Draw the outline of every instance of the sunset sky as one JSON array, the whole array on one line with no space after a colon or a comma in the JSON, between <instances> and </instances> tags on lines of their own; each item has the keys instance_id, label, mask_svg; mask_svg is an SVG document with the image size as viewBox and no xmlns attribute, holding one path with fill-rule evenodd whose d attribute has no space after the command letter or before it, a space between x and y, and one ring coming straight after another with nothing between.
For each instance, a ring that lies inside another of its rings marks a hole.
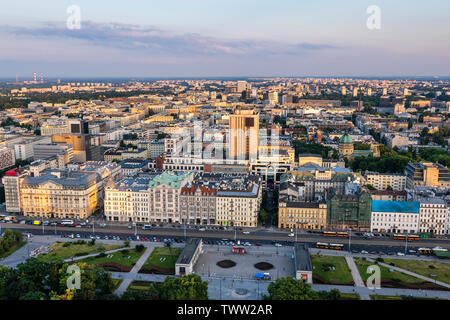
<instances>
[{"instance_id":1,"label":"sunset sky","mask_svg":"<svg viewBox=\"0 0 450 320\"><path fill-rule=\"evenodd\" d=\"M103 0L87 1L15 0L2 3L0 14L0 78L20 76L31 78L34 71L43 72L48 77L156 77L255 76L450 76L450 0L370 0L315 1L287 0L174 0L161 1L147 0L110 1ZM81 10L81 30L66 29L67 10L68 5L78 5ZM366 8L371 5L378 5L381 10L381 30L368 30Z\"/></svg>"}]
</instances>

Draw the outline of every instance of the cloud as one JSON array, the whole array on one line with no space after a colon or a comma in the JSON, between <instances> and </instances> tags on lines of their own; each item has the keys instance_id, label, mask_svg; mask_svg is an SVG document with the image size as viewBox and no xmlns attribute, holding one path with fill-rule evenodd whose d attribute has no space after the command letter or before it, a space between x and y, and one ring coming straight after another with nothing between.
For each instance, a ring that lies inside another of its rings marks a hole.
<instances>
[{"instance_id":1,"label":"cloud","mask_svg":"<svg viewBox=\"0 0 450 320\"><path fill-rule=\"evenodd\" d=\"M258 56L265 55L289 55L306 54L310 52L339 49L340 47L328 44L299 43L295 44L290 44L278 42L257 40L249 40L221 39L202 35L195 33L174 34L153 26L147 26L118 23L101 23L90 21L82 21L80 29L67 29L65 23L45 22L35 27L10 26L6 25L0 26L0 30L18 37L27 36L36 39L40 38L56 40L79 40L89 45L133 51L143 53L170 56L202 56L209 55L227 56L254 55Z\"/></svg>"}]
</instances>

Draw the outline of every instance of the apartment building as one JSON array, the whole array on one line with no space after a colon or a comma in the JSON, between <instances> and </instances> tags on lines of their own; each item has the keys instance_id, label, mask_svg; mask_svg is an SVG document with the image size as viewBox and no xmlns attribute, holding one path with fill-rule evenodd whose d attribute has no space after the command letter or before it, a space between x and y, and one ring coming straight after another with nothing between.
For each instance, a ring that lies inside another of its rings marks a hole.
<instances>
[{"instance_id":1,"label":"apartment building","mask_svg":"<svg viewBox=\"0 0 450 320\"><path fill-rule=\"evenodd\" d=\"M438 198L432 199L427 198L420 200L420 219L419 232L424 233L428 233L438 235L442 235L446 233L447 225L447 210L448 212L447 203L443 200Z\"/></svg>"},{"instance_id":2,"label":"apartment building","mask_svg":"<svg viewBox=\"0 0 450 320\"><path fill-rule=\"evenodd\" d=\"M327 224L327 203L289 201L279 201L278 220L278 228L296 228L322 230L326 228Z\"/></svg>"},{"instance_id":3,"label":"apartment building","mask_svg":"<svg viewBox=\"0 0 450 320\"><path fill-rule=\"evenodd\" d=\"M105 215L109 221L160 222L177 223L181 223L180 206L180 196L181 188L193 180L193 172L187 172L179 173L169 171L169 172L146 174L131 178L125 178L115 183L111 180L107 185L105 189Z\"/></svg>"},{"instance_id":4,"label":"apartment building","mask_svg":"<svg viewBox=\"0 0 450 320\"><path fill-rule=\"evenodd\" d=\"M385 190L391 187L395 191L403 191L406 187L406 175L398 174L392 174L373 172L369 171L365 171L364 175L367 184L371 185L378 190Z\"/></svg>"},{"instance_id":5,"label":"apartment building","mask_svg":"<svg viewBox=\"0 0 450 320\"><path fill-rule=\"evenodd\" d=\"M97 196L97 174L93 173L66 171L60 171L52 170L38 177L26 176L20 181L20 200L21 208L25 216L52 218L70 218L87 219L97 208L98 199Z\"/></svg>"},{"instance_id":6,"label":"apartment building","mask_svg":"<svg viewBox=\"0 0 450 320\"><path fill-rule=\"evenodd\" d=\"M406 201L407 199L407 192L405 191L384 190L369 190L369 192L372 198L372 200L393 201Z\"/></svg>"},{"instance_id":7,"label":"apartment building","mask_svg":"<svg viewBox=\"0 0 450 320\"><path fill-rule=\"evenodd\" d=\"M437 187L450 188L450 173L448 168L438 163L427 162L423 161L424 162L417 163L409 162L405 169L405 174L407 178L406 183L406 187L411 190L416 186L430 186Z\"/></svg>"},{"instance_id":8,"label":"apartment building","mask_svg":"<svg viewBox=\"0 0 450 320\"><path fill-rule=\"evenodd\" d=\"M253 227L257 227L258 219L262 197L261 177L254 175L247 175L249 176L231 177L222 181L218 191L217 192L216 215L217 224L228 226Z\"/></svg>"},{"instance_id":9,"label":"apartment building","mask_svg":"<svg viewBox=\"0 0 450 320\"><path fill-rule=\"evenodd\" d=\"M394 201L372 200L372 212L370 230L374 232L410 233L415 233L419 232L420 216L420 206L419 202L407 201Z\"/></svg>"},{"instance_id":10,"label":"apartment building","mask_svg":"<svg viewBox=\"0 0 450 320\"><path fill-rule=\"evenodd\" d=\"M0 170L3 170L7 168L11 167L15 165L16 158L15 157L15 153L13 149L6 147L0 147Z\"/></svg>"}]
</instances>

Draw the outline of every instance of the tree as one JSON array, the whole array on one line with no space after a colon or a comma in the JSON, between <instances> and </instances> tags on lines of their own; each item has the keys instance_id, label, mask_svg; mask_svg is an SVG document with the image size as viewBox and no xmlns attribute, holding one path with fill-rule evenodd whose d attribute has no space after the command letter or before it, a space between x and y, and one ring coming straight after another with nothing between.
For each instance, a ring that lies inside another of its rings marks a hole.
<instances>
[{"instance_id":1,"label":"tree","mask_svg":"<svg viewBox=\"0 0 450 320\"><path fill-rule=\"evenodd\" d=\"M170 277L166 277L165 281L160 285L160 298L163 300L208 300L208 283L203 281L199 275L194 274L190 274L181 278Z\"/></svg>"},{"instance_id":2,"label":"tree","mask_svg":"<svg viewBox=\"0 0 450 320\"><path fill-rule=\"evenodd\" d=\"M266 211L263 209L261 209L260 212L260 219L263 223L264 222L266 221L268 216Z\"/></svg>"},{"instance_id":3,"label":"tree","mask_svg":"<svg viewBox=\"0 0 450 320\"><path fill-rule=\"evenodd\" d=\"M268 296L264 296L264 299L269 300L313 300L316 296L312 290L310 285L300 280L297 280L291 277L285 277L270 283L267 290L269 294Z\"/></svg>"},{"instance_id":4,"label":"tree","mask_svg":"<svg viewBox=\"0 0 450 320\"><path fill-rule=\"evenodd\" d=\"M329 292L319 291L321 292L316 292L311 289L311 285L306 283L301 280L297 280L291 277L286 277L277 280L269 284L268 289L269 296L263 296L263 299L268 300L339 300L341 297L341 292L337 289L333 289Z\"/></svg>"}]
</instances>

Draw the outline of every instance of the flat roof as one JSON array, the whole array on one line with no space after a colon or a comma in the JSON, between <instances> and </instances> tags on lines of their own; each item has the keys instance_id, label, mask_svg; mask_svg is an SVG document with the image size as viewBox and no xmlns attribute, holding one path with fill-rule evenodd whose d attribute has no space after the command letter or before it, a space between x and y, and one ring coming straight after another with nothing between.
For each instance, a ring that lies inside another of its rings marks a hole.
<instances>
[{"instance_id":1,"label":"flat roof","mask_svg":"<svg viewBox=\"0 0 450 320\"><path fill-rule=\"evenodd\" d=\"M312 266L309 252L305 244L296 244L295 247L295 267L296 271L312 271Z\"/></svg>"},{"instance_id":2,"label":"flat roof","mask_svg":"<svg viewBox=\"0 0 450 320\"><path fill-rule=\"evenodd\" d=\"M376 200L372 200L372 212L389 212L412 213L419 213L419 211L420 203L415 201L388 201Z\"/></svg>"},{"instance_id":3,"label":"flat roof","mask_svg":"<svg viewBox=\"0 0 450 320\"><path fill-rule=\"evenodd\" d=\"M201 238L191 238L186 244L184 248L178 258L176 262L176 264L190 264L198 247L201 243Z\"/></svg>"}]
</instances>

